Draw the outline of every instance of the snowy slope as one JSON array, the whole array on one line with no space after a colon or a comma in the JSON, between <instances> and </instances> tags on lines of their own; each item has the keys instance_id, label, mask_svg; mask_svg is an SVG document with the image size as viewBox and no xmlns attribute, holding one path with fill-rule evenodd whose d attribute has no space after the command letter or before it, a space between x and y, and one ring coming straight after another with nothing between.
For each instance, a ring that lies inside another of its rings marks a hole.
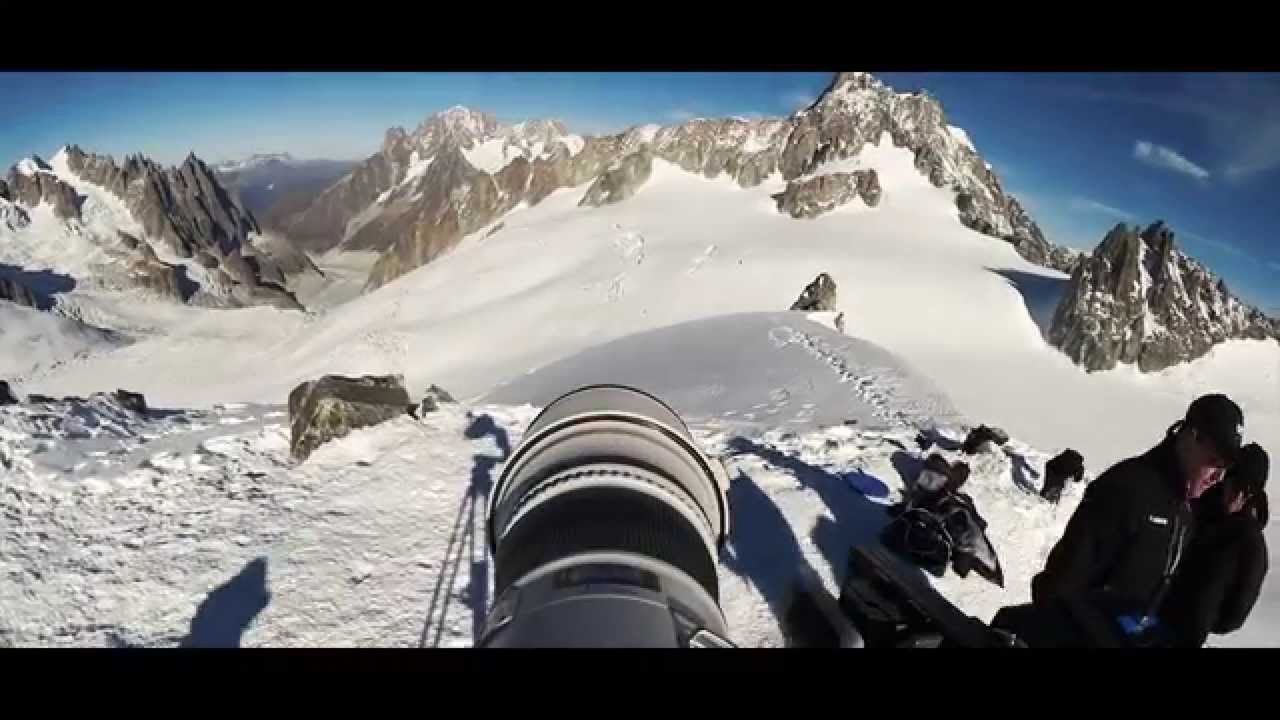
<instances>
[{"instance_id":1,"label":"snowy slope","mask_svg":"<svg viewBox=\"0 0 1280 720\"><path fill-rule=\"evenodd\" d=\"M577 207L585 187L560 190L534 207L514 210L500 224L470 236L454 251L376 291L313 316L259 309L221 311L167 325L164 334L30 380L27 389L50 394L81 394L116 386L144 391L154 403L175 407L207 407L220 402L281 403L295 384L326 372L403 372L414 395L437 382L462 399L519 390L531 398L550 389L514 380L529 373L563 384L565 369L553 366L597 346L638 333L733 313L774 313L788 306L820 271L835 278L848 335L888 350L942 391L961 418L1003 426L1017 439L1048 454L1069 446L1082 451L1091 474L1152 445L1195 395L1210 390L1228 392L1247 411L1247 435L1280 454L1280 346L1273 342L1240 341L1223 344L1198 361L1147 376L1126 368L1089 375L1043 341L1045 309L1054 305L1066 278L1022 260L1009 245L960 226L951 193L934 187L914 169L912 155L886 140L861 154L877 168L885 194L877 209L854 203L803 223L779 214L769 194L783 189L777 178L746 191L727 178L708 180L657 159L651 178L626 202L601 208ZM998 493L985 499L1024 534L1039 527L1047 535L1009 545L1031 567L1071 506L1047 518ZM1279 643L1280 594L1269 584L1250 624L1228 642ZM806 496L766 491L787 524L806 534L813 524ZM371 472L351 468L345 509L366 500L380 507L392 500L363 494ZM454 468L442 460L393 462L427 483L447 483L430 468ZM373 434L370 440L386 458L437 451L395 445L406 438ZM724 382L695 375L682 382L680 365L668 365L677 392ZM787 450L809 441L825 448L824 429L811 429L797 440L763 440ZM842 474L853 468L834 450L813 460ZM1026 591L1026 572L1007 569L1010 598ZM759 398L735 412L751 412L775 387L762 387L741 393ZM795 488L785 473L761 478L762 487ZM725 362L749 366L735 347L725 343ZM762 617L758 606L740 606L735 617ZM975 595L971 602L984 612L993 600ZM705 356L694 369L703 373L716 364ZM191 367L201 368L200 382L191 382ZM982 472L1004 477L1004 465ZM310 479L306 466L290 473Z\"/></svg>"},{"instance_id":2,"label":"snowy slope","mask_svg":"<svg viewBox=\"0 0 1280 720\"><path fill-rule=\"evenodd\" d=\"M227 351L218 338L194 337L182 326L152 349L145 342L85 369L72 369L46 380L70 391L92 391L101 376L131 379L174 405L206 405L220 401L283 398L296 383L324 372L404 372L414 388L436 381L460 396L478 396L506 379L624 335L724 313L786 309L815 274L828 271L837 282L849 334L874 342L898 354L943 388L961 413L1006 427L1040 447L1070 445L1083 451L1092 466L1110 463L1150 443L1197 392L1213 386L1239 397L1259 438L1280 437L1277 383L1280 349L1272 342L1228 342L1202 361L1146 378L1125 369L1088 375L1046 344L1036 321L1062 290L1064 276L1023 262L1008 245L957 226L949 193L931 186L912 166L910 154L887 143L863 151L880 170L886 196L875 210L853 204L812 221L798 222L777 213L769 196L781 182L746 191L727 180L707 180L656 160L653 178L629 201L604 208L578 208L581 188L561 190L535 207L513 210L496 233L479 232L448 255L384 288L334 309L319 322L281 316L255 327L246 311L229 311L201 326L224 325L228 336L261 339L234 347L235 355L262 369L251 377L213 367L198 388L172 369ZM1124 419L1103 434L1092 427L1098 415ZM1257 370L1242 374L1226 369L1233 354Z\"/></svg>"},{"instance_id":3,"label":"snowy slope","mask_svg":"<svg viewBox=\"0 0 1280 720\"><path fill-rule=\"evenodd\" d=\"M0 300L0 349L0 379L7 379L13 384L28 374L53 367L58 363L110 350L127 343L126 339L118 334L85 325L73 320Z\"/></svg>"},{"instance_id":4,"label":"snowy slope","mask_svg":"<svg viewBox=\"0 0 1280 720\"><path fill-rule=\"evenodd\" d=\"M323 446L302 466L290 463L284 413L280 407L223 405L208 411L160 411L142 419L99 397L78 404L0 408L0 455L9 469L0 511L21 521L7 525L0 589L0 645L126 645L231 644L283 646L470 646L492 593L492 571L483 546L485 493L501 469L502 448L514 446L538 409L528 405L448 406L418 422L406 416ZM745 315L632 340L631 348L654 350L669 343L691 352L707 342L696 330L716 329L747 337L782 326L833 343L822 358L790 342L743 348L762 362L731 367L722 376L735 393L681 398L695 435L707 451L724 459L730 474L734 534L720 565L722 600L734 641L746 646L780 646L779 618L796 569L806 563L836 592L850 544L874 538L887 521L886 510L930 448L919 445L915 411L946 404L932 389L903 382L910 370L882 350L858 341L844 344L798 314L765 316ZM991 524L989 532L1005 564L1008 591L976 578L944 578L937 585L968 611L988 618L1001 605L1025 599L1027 583L1077 500L1076 487L1056 509L1016 486L1012 462L1026 463L1035 473L1047 457L1013 442L1014 454L975 458L970 488ZM826 393L796 397L801 421L772 430L726 409L725 401L752 392L787 407L787 382L808 376ZM890 418L875 428L816 420L843 414ZM832 360L857 376L842 378Z\"/></svg>"},{"instance_id":5,"label":"snowy slope","mask_svg":"<svg viewBox=\"0 0 1280 720\"><path fill-rule=\"evenodd\" d=\"M657 395L689 421L717 420L731 422L737 427L762 431L775 426L797 431L854 422L865 428L897 427L904 424L923 427L959 420L946 397L901 360L870 343L841 334L815 320L829 320L825 313L815 313L812 320L798 312L728 314L640 333L597 346L499 385L481 400L489 403L543 406L576 387L587 384L616 383L642 388Z\"/></svg>"}]
</instances>

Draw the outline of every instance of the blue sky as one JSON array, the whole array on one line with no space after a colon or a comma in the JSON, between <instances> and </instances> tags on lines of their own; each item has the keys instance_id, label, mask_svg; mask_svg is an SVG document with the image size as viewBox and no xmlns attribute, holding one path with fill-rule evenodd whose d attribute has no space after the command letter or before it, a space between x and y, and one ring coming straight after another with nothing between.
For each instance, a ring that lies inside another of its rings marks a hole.
<instances>
[{"instance_id":1,"label":"blue sky","mask_svg":"<svg viewBox=\"0 0 1280 720\"><path fill-rule=\"evenodd\" d=\"M1280 212L1280 75L892 73L879 76L900 91L926 89L941 100L951 122L967 129L975 144L1054 242L1091 249L1115 222L1146 223L1158 217L1172 225L1183 248L1221 273L1236 292L1268 309L1280 310L1280 244L1274 240ZM301 157L361 158L376 150L388 126L414 126L432 112L457 103L490 111L507 120L557 116L578 132L607 132L646 122L670 123L696 116L783 115L811 101L829 82L830 73L767 73L365 74L262 73L0 74L0 165L33 153L47 155L66 142L118 156L140 151L164 162L177 162L191 149L210 162L253 153L287 151Z\"/></svg>"}]
</instances>

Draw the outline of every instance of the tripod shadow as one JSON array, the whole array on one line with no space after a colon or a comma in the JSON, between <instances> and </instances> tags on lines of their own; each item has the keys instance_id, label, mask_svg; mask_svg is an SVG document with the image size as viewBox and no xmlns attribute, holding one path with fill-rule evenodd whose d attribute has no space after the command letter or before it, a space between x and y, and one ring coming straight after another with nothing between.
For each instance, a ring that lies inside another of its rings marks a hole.
<instances>
[{"instance_id":1,"label":"tripod shadow","mask_svg":"<svg viewBox=\"0 0 1280 720\"><path fill-rule=\"evenodd\" d=\"M737 454L753 454L775 467L787 470L801 485L817 494L829 510L831 517L821 516L812 528L810 537L829 567L838 587L845 581L850 548L858 545L879 543L879 535L891 520L885 508L867 498L888 496L888 486L873 476L861 471L857 473L855 490L846 476L838 475L742 437L730 441L730 448ZM783 622L796 570L805 563L799 544L790 526L771 498L744 474L740 474L729 490L732 516L734 558L726 563L729 570L751 582L760 592L779 621Z\"/></svg>"},{"instance_id":2,"label":"tripod shadow","mask_svg":"<svg viewBox=\"0 0 1280 720\"><path fill-rule=\"evenodd\" d=\"M501 455L479 454L473 456L473 466L467 492L459 506L420 638L420 647L438 647L443 636L452 592L460 569L465 562L468 568L468 582L464 597L472 617L472 643L479 642L488 605L489 573L488 549L485 545L484 512L493 482L492 471L509 457L511 448L508 434L487 414L474 416L463 435L472 441L492 436Z\"/></svg>"},{"instance_id":3,"label":"tripod shadow","mask_svg":"<svg viewBox=\"0 0 1280 720\"><path fill-rule=\"evenodd\" d=\"M757 589L776 618L780 620L785 617L791 602L791 585L799 568L807 564L793 529L770 497L745 473L740 472L729 485L728 496L732 519L731 542L722 557L722 563L734 574L746 580Z\"/></svg>"},{"instance_id":4,"label":"tripod shadow","mask_svg":"<svg viewBox=\"0 0 1280 720\"><path fill-rule=\"evenodd\" d=\"M258 615L269 603L271 595L266 588L267 558L259 557L248 564L234 577L211 592L200 605L190 624L189 634L180 642L180 647L239 647L243 633Z\"/></svg>"}]
</instances>

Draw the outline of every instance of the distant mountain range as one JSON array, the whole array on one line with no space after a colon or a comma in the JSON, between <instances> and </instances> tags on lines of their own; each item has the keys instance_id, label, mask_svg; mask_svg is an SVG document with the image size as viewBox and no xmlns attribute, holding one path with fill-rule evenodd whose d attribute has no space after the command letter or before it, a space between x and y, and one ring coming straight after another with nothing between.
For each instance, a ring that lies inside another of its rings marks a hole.
<instances>
[{"instance_id":1,"label":"distant mountain range","mask_svg":"<svg viewBox=\"0 0 1280 720\"><path fill-rule=\"evenodd\" d=\"M3 299L35 307L56 304L46 287L31 287L33 281L63 276L91 287L137 290L188 304L300 306L289 288L300 278L321 275L306 253L372 252L378 256L364 284L372 290L449 252L466 236L494 226L513 208L535 206L555 192L571 190L585 208L621 203L644 191L658 160L705 178L724 177L743 190L771 183L776 211L804 223L854 201L874 212L885 192L867 147L900 147L930 186L951 193L955 221L1009 245L1027 261L1072 275L1047 334L1049 341L1090 371L1130 362L1149 372L1201 356L1224 339L1280 337L1280 323L1234 297L1220 278L1174 248L1172 232L1159 222L1141 231L1118 225L1090 255L1051 244L1016 198L1009 194L963 130L949 124L938 101L924 93L898 93L868 73L839 73L813 104L787 118L696 119L670 126L645 125L607 136L574 135L562 122L544 119L504 125L490 114L458 106L431 115L413 130L388 129L378 152L360 162L296 159L286 153L260 154L210 167L192 154L179 167L165 168L138 154L117 162L69 145L47 163L38 157L22 159L0 183L0 276Z\"/></svg>"},{"instance_id":2,"label":"distant mountain range","mask_svg":"<svg viewBox=\"0 0 1280 720\"><path fill-rule=\"evenodd\" d=\"M288 212L290 202L305 202L351 171L357 162L319 159L299 160L286 153L272 154L256 154L241 160L220 163L212 167L219 180L227 189L236 194L245 208L261 219L264 225L270 227L273 221L272 208L281 206Z\"/></svg>"},{"instance_id":3,"label":"distant mountain range","mask_svg":"<svg viewBox=\"0 0 1280 720\"><path fill-rule=\"evenodd\" d=\"M467 234L484 227L521 203L535 205L555 190L598 180L617 182L618 175L607 176L637 152L632 169L643 169L645 153L708 177L728 175L744 188L758 185L777 172L785 182L799 182L841 160L856 157L865 145L887 141L913 151L917 169L935 185L956 191L957 219L974 230L1008 241L1029 261L1064 270L1072 270L1078 253L1050 244L1017 200L1009 195L963 131L948 124L939 103L926 94L899 94L867 73L841 73L810 107L786 119L699 119L668 127L645 126L604 137L577 136L556 120L536 120L506 127L489 114L458 106L429 117L411 132L395 127L387 132L381 149L301 208L278 217L278 226L309 251L358 250L381 252L382 257L369 275L368 286L374 288L445 253ZM620 193L587 192L593 202L622 200L633 189ZM644 184L642 171L630 183Z\"/></svg>"}]
</instances>

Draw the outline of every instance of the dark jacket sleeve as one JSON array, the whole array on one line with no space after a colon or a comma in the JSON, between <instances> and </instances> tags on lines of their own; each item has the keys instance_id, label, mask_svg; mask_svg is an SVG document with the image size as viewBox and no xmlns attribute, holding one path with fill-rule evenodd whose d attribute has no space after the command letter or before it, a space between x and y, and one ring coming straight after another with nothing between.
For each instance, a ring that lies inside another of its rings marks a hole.
<instances>
[{"instance_id":1,"label":"dark jacket sleeve","mask_svg":"<svg viewBox=\"0 0 1280 720\"><path fill-rule=\"evenodd\" d=\"M1243 626L1257 600L1268 569L1268 558L1266 545L1260 528L1251 524L1249 532L1245 533L1237 547L1236 571L1234 581L1223 598L1217 618L1212 628L1214 634L1223 634L1233 632Z\"/></svg>"},{"instance_id":2,"label":"dark jacket sleeve","mask_svg":"<svg viewBox=\"0 0 1280 720\"><path fill-rule=\"evenodd\" d=\"M1127 523L1125 489L1133 481L1121 465L1106 472L1087 488L1084 497L1069 521L1062 537L1049 553L1044 569L1032 579L1032 598L1034 603L1039 604L1096 586L1097 582L1104 576L1120 546Z\"/></svg>"}]
</instances>

